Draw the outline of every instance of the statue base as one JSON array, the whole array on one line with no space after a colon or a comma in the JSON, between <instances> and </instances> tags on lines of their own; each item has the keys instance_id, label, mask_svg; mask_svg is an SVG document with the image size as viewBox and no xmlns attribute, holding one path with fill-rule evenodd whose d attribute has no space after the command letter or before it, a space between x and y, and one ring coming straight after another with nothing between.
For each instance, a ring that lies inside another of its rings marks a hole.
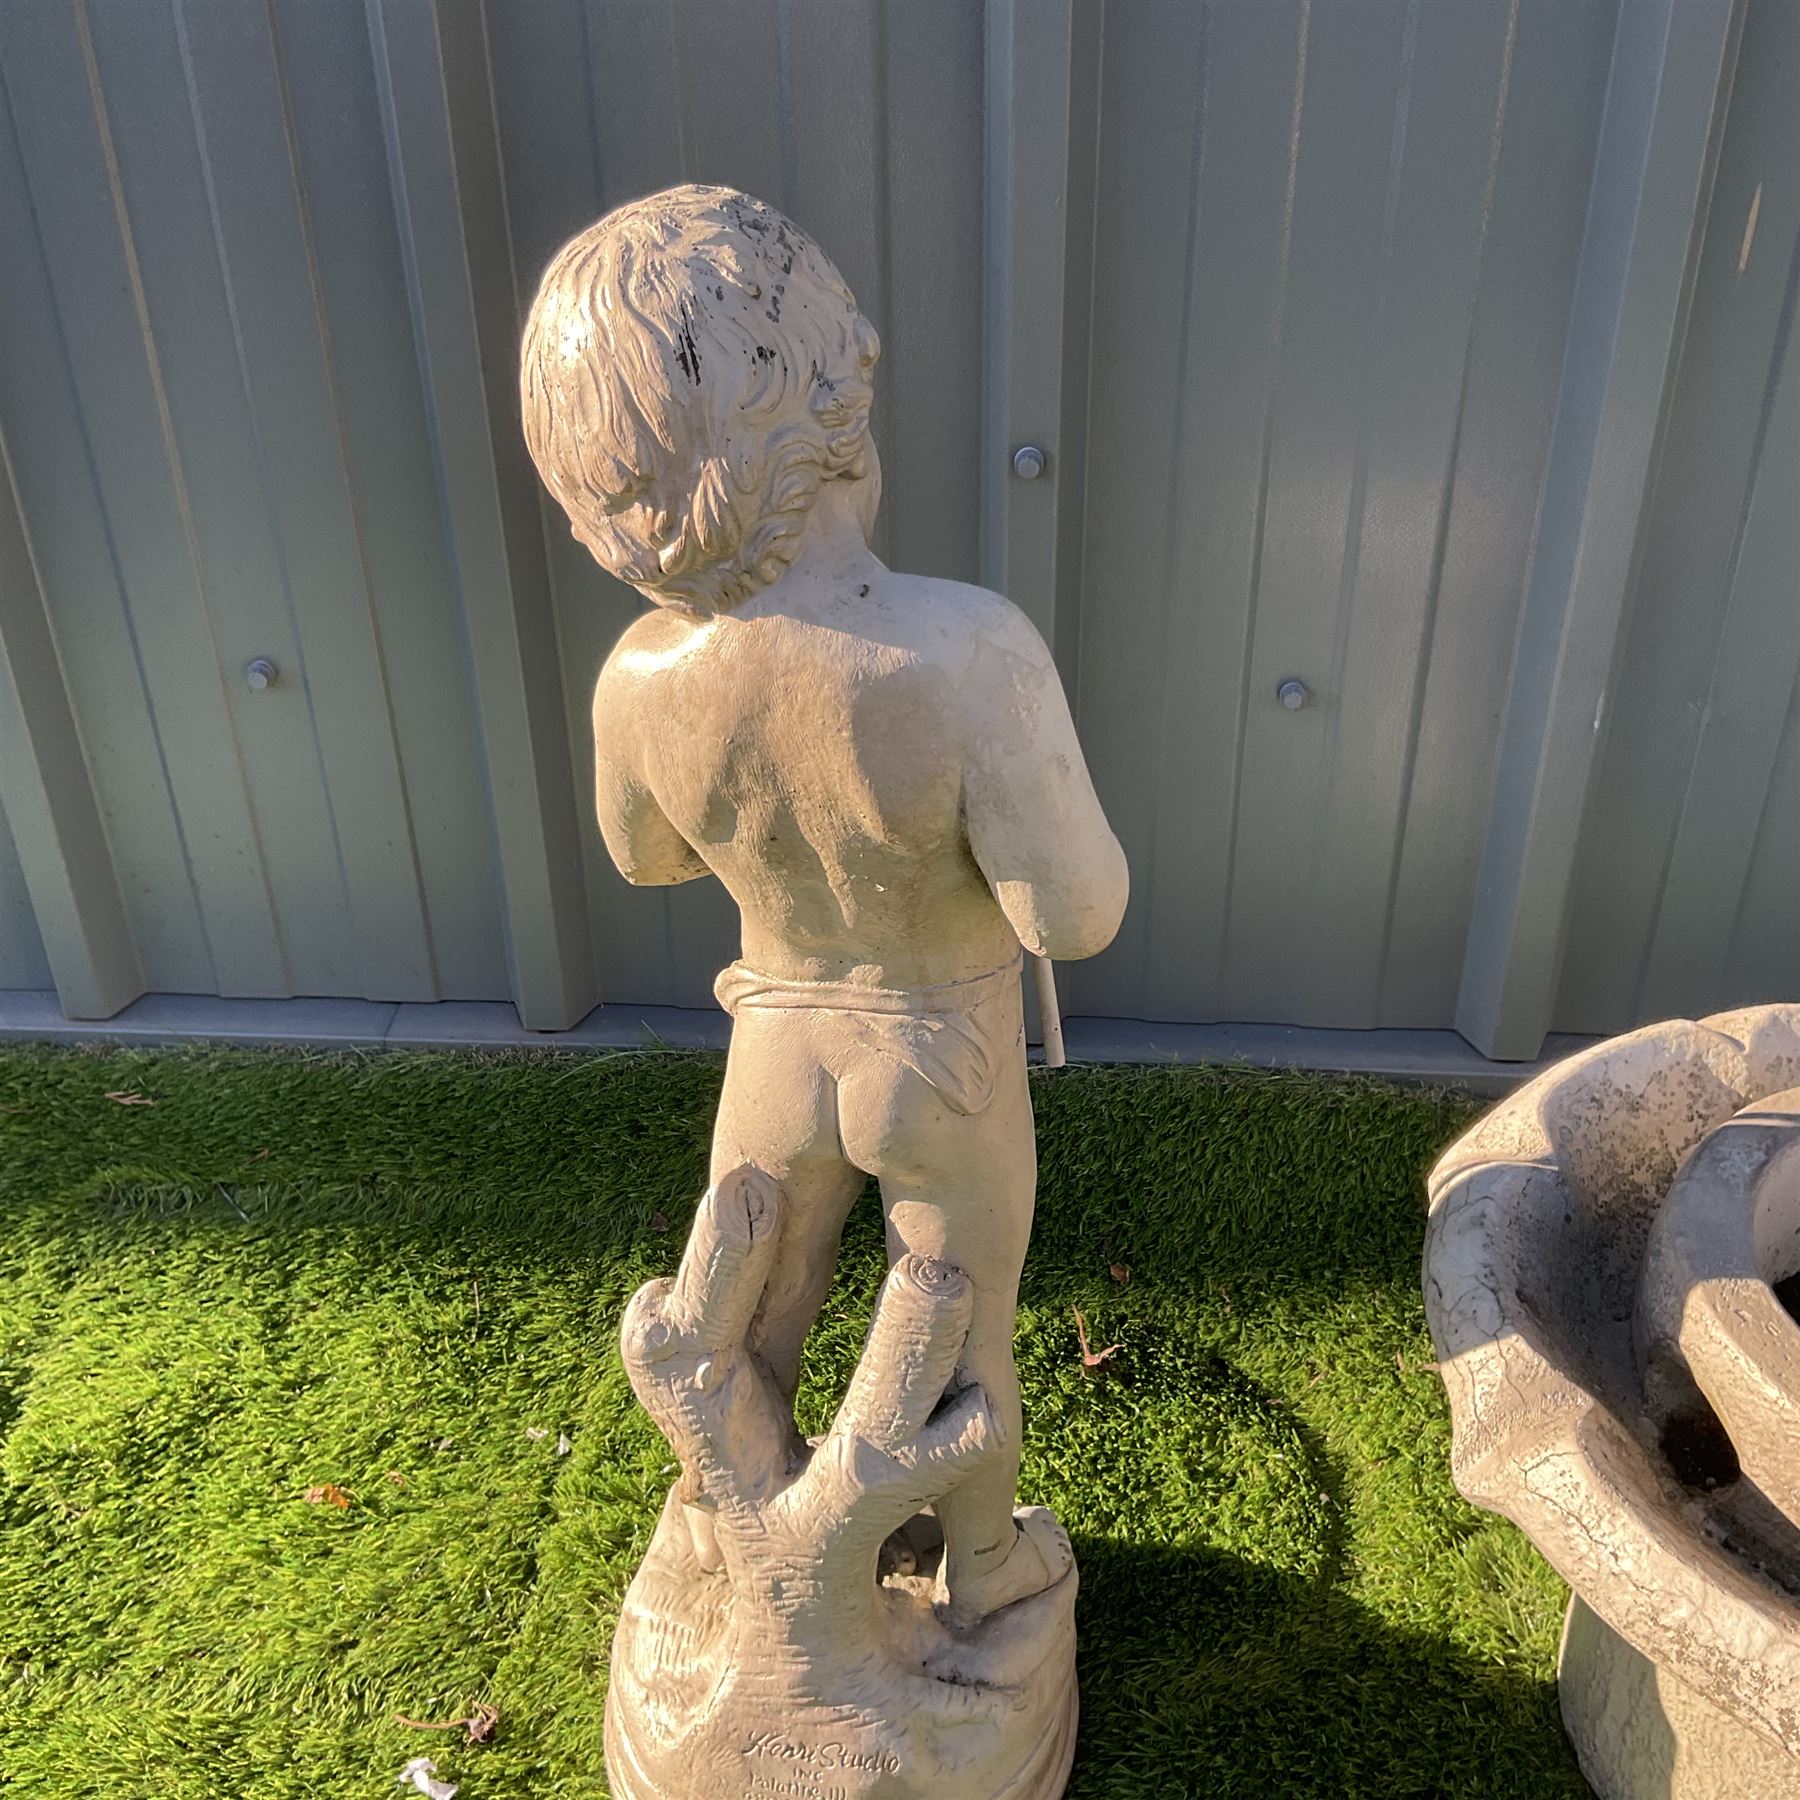
<instances>
[{"instance_id":1,"label":"statue base","mask_svg":"<svg viewBox=\"0 0 1800 1800\"><path fill-rule=\"evenodd\" d=\"M783 1569L771 1583L733 1581L723 1566L704 1567L685 1506L671 1493L644 1563L628 1589L615 1638L605 1720L606 1766L616 1800L1036 1800L1060 1800L1075 1751L1079 1705L1075 1665L1075 1570L1043 1593L1010 1605L965 1632L942 1622L931 1603L940 1540L927 1512L896 1535L914 1568L871 1581L866 1605L851 1604L824 1629L815 1610L799 1632L784 1615L783 1596L810 1590L805 1567Z\"/></svg>"},{"instance_id":2,"label":"statue base","mask_svg":"<svg viewBox=\"0 0 1800 1800\"><path fill-rule=\"evenodd\" d=\"M1559 1698L1563 1720L1587 1780L1601 1800L1639 1800L1652 1795L1680 1800L1800 1800L1800 1762L1642 1654L1604 1622L1576 1595L1571 1598L1559 1659Z\"/></svg>"}]
</instances>

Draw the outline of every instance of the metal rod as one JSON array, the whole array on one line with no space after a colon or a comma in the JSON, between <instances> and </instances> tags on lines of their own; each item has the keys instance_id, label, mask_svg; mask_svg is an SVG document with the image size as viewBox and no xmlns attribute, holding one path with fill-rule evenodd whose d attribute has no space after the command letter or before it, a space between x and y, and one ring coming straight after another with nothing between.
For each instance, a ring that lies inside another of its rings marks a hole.
<instances>
[{"instance_id":1,"label":"metal rod","mask_svg":"<svg viewBox=\"0 0 1800 1800\"><path fill-rule=\"evenodd\" d=\"M1045 1067L1063 1068L1067 1062L1060 1008L1057 994L1053 964L1048 958L1032 954L1030 960L1032 965L1042 1033Z\"/></svg>"}]
</instances>

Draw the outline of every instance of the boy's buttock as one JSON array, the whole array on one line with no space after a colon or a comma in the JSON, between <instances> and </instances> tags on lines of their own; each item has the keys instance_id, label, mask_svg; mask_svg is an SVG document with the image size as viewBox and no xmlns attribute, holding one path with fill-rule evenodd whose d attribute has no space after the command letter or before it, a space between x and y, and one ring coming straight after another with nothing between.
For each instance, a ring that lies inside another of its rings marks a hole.
<instances>
[{"instance_id":1,"label":"boy's buttock","mask_svg":"<svg viewBox=\"0 0 1800 1800\"><path fill-rule=\"evenodd\" d=\"M894 990L847 992L838 984L774 983L736 964L719 977L718 993L735 1020L714 1150L715 1169L750 1161L780 1180L797 1164L847 1163L882 1180L883 1189L932 1191L953 1208L959 1199L1029 1205L1036 1170L1017 962L971 983L954 984L967 1004L947 1005L947 988L918 991L915 1010L893 1010Z\"/></svg>"},{"instance_id":2,"label":"boy's buttock","mask_svg":"<svg viewBox=\"0 0 1800 1800\"><path fill-rule=\"evenodd\" d=\"M960 1115L973 1116L988 1107L999 1081L1015 1060L1022 1066L1025 1058L1019 967L1016 957L1011 964L970 980L914 991L857 988L854 984L783 982L736 963L722 972L714 986L719 1002L734 1018L734 1034L766 1032L760 1015L780 1015L779 1037L806 1040L819 1065L841 1084L855 1064L871 1056L888 1058L911 1070Z\"/></svg>"}]
</instances>

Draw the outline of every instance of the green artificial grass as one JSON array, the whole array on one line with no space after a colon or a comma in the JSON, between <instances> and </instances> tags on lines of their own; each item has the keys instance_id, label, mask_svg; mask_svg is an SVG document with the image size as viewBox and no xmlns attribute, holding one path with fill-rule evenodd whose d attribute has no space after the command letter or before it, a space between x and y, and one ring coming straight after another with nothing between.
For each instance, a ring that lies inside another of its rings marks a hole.
<instances>
[{"instance_id":1,"label":"green artificial grass","mask_svg":"<svg viewBox=\"0 0 1800 1800\"><path fill-rule=\"evenodd\" d=\"M621 1306L640 1281L672 1269L702 1176L720 1063L679 1055L491 1057L19 1051L0 1055L0 1790L12 1800L292 1800L391 1794L402 1763L429 1753L469 1800L602 1795L601 1716L610 1629L671 1473L669 1453L633 1403L614 1345ZM1552 1663L1564 1592L1516 1531L1460 1502L1448 1481L1449 1425L1418 1298L1422 1170L1474 1110L1456 1097L1318 1079L1171 1069L1084 1069L1035 1077L1044 1176L1017 1331L1029 1422L1023 1493L1058 1509L1080 1555L1084 1716L1074 1800L1178 1800L1185 1796L1579 1796L1584 1793L1556 1721ZM820 1428L856 1354L882 1264L878 1216L864 1200L809 1359L804 1420ZM501 1713L489 1743L394 1722L455 1720L484 1702ZM1081 1366L1073 1308L1119 1353L1100 1375Z\"/></svg>"}]
</instances>

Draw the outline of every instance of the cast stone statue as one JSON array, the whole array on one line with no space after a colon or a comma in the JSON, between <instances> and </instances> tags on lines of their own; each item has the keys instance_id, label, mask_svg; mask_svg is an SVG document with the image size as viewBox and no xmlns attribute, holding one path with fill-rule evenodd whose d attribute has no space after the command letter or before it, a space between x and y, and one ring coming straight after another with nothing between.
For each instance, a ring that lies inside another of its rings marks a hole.
<instances>
[{"instance_id":1,"label":"cast stone statue","mask_svg":"<svg viewBox=\"0 0 1800 1800\"><path fill-rule=\"evenodd\" d=\"M634 1387L683 1465L618 1625L606 1714L613 1791L636 1800L738 1800L765 1794L1050 1799L1062 1792L1075 1739L1074 1562L1068 1539L1045 1508L1014 1509L1022 1422L1011 1335L1037 1175L1019 977L1021 946L1052 959L1092 956L1113 938L1127 897L1126 864L1093 792L1054 663L1023 613L984 589L889 571L868 547L882 480L869 420L879 339L835 268L805 232L765 204L731 189L683 186L618 209L565 246L546 271L525 332L521 393L527 442L544 480L597 562L656 604L624 633L599 678L593 710L598 818L613 861L633 884L721 879L742 912L742 956L716 983L734 1026L706 1194L676 1279L642 1289L627 1312L622 1347ZM871 1174L879 1180L892 1265L851 1390L823 1441L801 1441L792 1414L803 1343L826 1295L846 1214Z\"/></svg>"}]
</instances>

